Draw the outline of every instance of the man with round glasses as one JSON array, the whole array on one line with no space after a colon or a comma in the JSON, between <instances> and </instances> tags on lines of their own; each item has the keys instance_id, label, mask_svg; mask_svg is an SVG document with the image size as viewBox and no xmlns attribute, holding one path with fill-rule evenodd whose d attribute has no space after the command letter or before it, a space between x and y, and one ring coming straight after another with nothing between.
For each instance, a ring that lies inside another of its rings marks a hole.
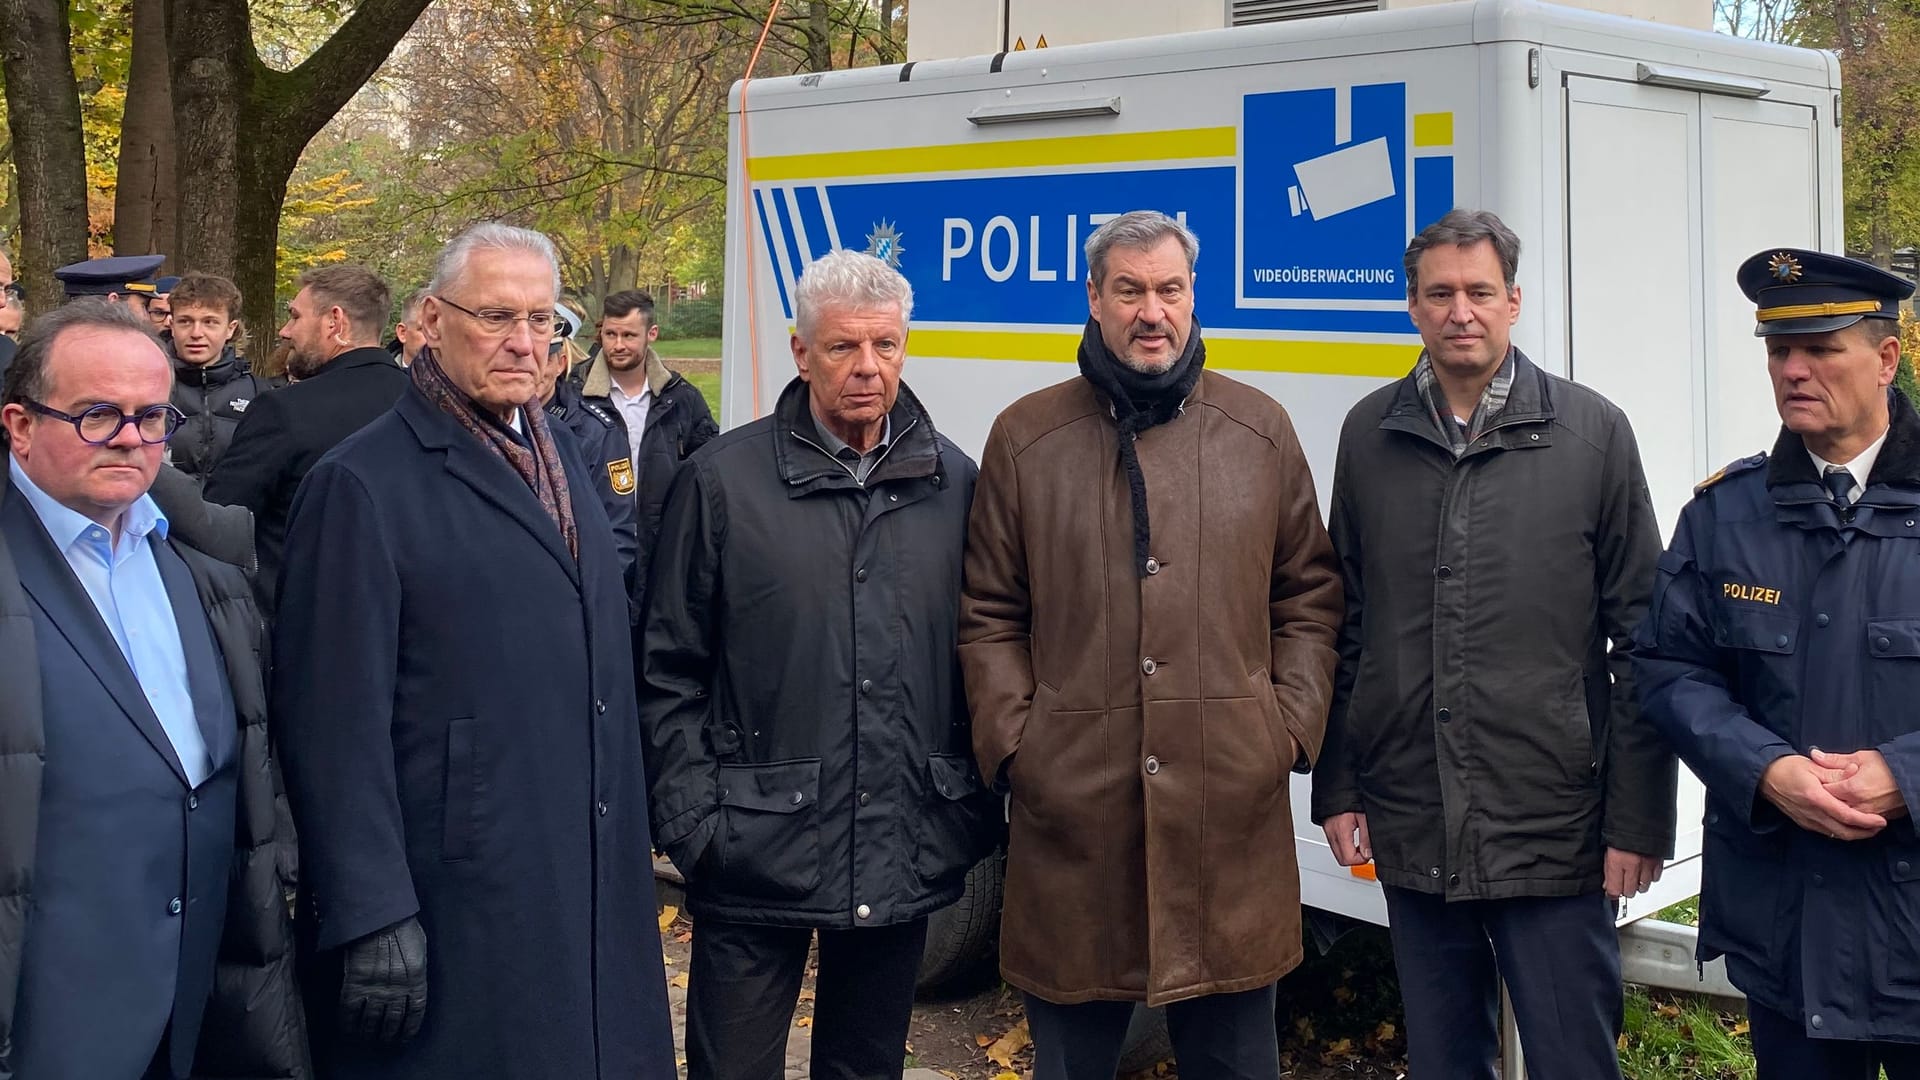
<instances>
[{"instance_id":1,"label":"man with round glasses","mask_svg":"<svg viewBox=\"0 0 1920 1080\"><path fill-rule=\"evenodd\" d=\"M0 822L0 984L20 989L0 1002L0 1075L96 1077L117 1080L184 1077L200 1059L245 1060L265 1074L283 1075L303 1057L291 966L291 934L278 881L257 614L243 573L180 542L147 492L182 415L169 404L171 368L143 315L107 300L83 300L44 315L27 334L0 396L8 459L0 478ZM222 931L229 911L240 920L224 943Z\"/></svg>"}]
</instances>

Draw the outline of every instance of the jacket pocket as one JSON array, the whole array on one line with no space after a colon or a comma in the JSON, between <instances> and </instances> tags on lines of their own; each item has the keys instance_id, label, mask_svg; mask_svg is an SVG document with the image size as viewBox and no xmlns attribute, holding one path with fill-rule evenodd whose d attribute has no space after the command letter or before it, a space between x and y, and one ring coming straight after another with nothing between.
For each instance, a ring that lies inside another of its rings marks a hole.
<instances>
[{"instance_id":1,"label":"jacket pocket","mask_svg":"<svg viewBox=\"0 0 1920 1080\"><path fill-rule=\"evenodd\" d=\"M476 719L471 717L453 719L448 722L445 785L442 861L451 862L463 861L471 857L481 782L476 744Z\"/></svg>"},{"instance_id":2,"label":"jacket pocket","mask_svg":"<svg viewBox=\"0 0 1920 1080\"><path fill-rule=\"evenodd\" d=\"M819 758L765 764L724 765L719 768L721 814L720 843L713 880L719 891L766 898L795 899L805 897L818 887L822 878L819 844Z\"/></svg>"},{"instance_id":3,"label":"jacket pocket","mask_svg":"<svg viewBox=\"0 0 1920 1080\"><path fill-rule=\"evenodd\" d=\"M1900 1013L1909 1015L1920 1002L1920 845L1905 839L1889 845L1884 855L1889 895L1885 904L1864 904L1869 921L1869 941L1876 946L1868 951L1873 958L1875 998L1879 1001L1898 1003Z\"/></svg>"},{"instance_id":4,"label":"jacket pocket","mask_svg":"<svg viewBox=\"0 0 1920 1080\"><path fill-rule=\"evenodd\" d=\"M1273 747L1273 757L1278 766L1276 784L1283 782L1293 769L1298 757L1300 748L1294 744L1292 732L1286 726L1268 669L1263 667L1248 675L1251 687ZM1293 754L1288 753L1289 746L1293 747Z\"/></svg>"},{"instance_id":5,"label":"jacket pocket","mask_svg":"<svg viewBox=\"0 0 1920 1080\"><path fill-rule=\"evenodd\" d=\"M1909 732L1911 728L1910 710L1913 702L1920 699L1920 616L1869 620L1866 624L1866 715L1862 718L1860 734L1863 745L1876 745Z\"/></svg>"},{"instance_id":6,"label":"jacket pocket","mask_svg":"<svg viewBox=\"0 0 1920 1080\"><path fill-rule=\"evenodd\" d=\"M1757 834L1750 829L1742 815L1709 798L1703 847L1704 876L1700 902L1700 959L1707 960L1727 953L1774 971L1786 952L1785 946L1799 918L1798 903L1790 900L1784 882L1790 875L1780 872L1791 856L1783 833Z\"/></svg>"},{"instance_id":7,"label":"jacket pocket","mask_svg":"<svg viewBox=\"0 0 1920 1080\"><path fill-rule=\"evenodd\" d=\"M924 884L935 889L961 882L972 865L992 849L996 831L994 827L999 801L987 792L970 760L961 754L933 754L928 758L927 785L918 843L914 855L916 872Z\"/></svg>"}]
</instances>

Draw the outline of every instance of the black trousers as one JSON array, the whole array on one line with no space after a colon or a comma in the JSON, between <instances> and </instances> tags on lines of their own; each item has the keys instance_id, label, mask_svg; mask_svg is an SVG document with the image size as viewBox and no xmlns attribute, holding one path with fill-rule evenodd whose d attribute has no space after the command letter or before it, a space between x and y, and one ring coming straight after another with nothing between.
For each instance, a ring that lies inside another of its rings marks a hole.
<instances>
[{"instance_id":1,"label":"black trousers","mask_svg":"<svg viewBox=\"0 0 1920 1080\"><path fill-rule=\"evenodd\" d=\"M1179 1073L1183 1080L1275 1080L1279 1075L1278 1041L1275 1025L1276 986L1270 985L1254 990L1189 999L1166 1006L1165 1012ZM1033 1080L1114 1080L1134 1006L1132 1002L1097 1001L1071 1005L1057 1005L1027 994L1026 1011L1035 1052Z\"/></svg>"},{"instance_id":2,"label":"black trousers","mask_svg":"<svg viewBox=\"0 0 1920 1080\"><path fill-rule=\"evenodd\" d=\"M1572 897L1447 902L1437 895L1386 886L1389 926L1405 1009L1410 1080L1495 1080L1497 1075L1499 982L1504 979L1512 1000L1529 1076L1539 1080L1621 1080L1616 1048L1623 1022L1621 971L1613 904L1602 892Z\"/></svg>"},{"instance_id":3,"label":"black trousers","mask_svg":"<svg viewBox=\"0 0 1920 1080\"><path fill-rule=\"evenodd\" d=\"M694 925L688 991L686 1049L688 1080L783 1080L786 1048L814 930L701 920ZM812 1030L811 1076L819 1080L899 1080L902 1074L916 978L928 928L925 919L893 926L819 931L819 957Z\"/></svg>"},{"instance_id":4,"label":"black trousers","mask_svg":"<svg viewBox=\"0 0 1920 1080\"><path fill-rule=\"evenodd\" d=\"M1756 1060L1758 1080L1879 1080L1883 1066L1888 1080L1920 1080L1920 1045L1903 1043L1848 1041L1809 1038L1801 1021L1748 1002L1750 1032Z\"/></svg>"}]
</instances>

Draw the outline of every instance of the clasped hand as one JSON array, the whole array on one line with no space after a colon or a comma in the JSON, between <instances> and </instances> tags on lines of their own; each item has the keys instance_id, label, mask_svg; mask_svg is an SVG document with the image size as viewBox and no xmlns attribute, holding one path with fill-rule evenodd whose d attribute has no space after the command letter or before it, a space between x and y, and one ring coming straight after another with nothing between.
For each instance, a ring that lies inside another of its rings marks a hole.
<instances>
[{"instance_id":1,"label":"clasped hand","mask_svg":"<svg viewBox=\"0 0 1920 1080\"><path fill-rule=\"evenodd\" d=\"M1907 809L1895 779L1881 752L1871 749L1836 755L1813 747L1807 755L1788 755L1775 760L1761 777L1761 790L1764 796L1803 829L1840 840L1857 840L1872 837L1886 827L1889 818L1906 815Z\"/></svg>"}]
</instances>

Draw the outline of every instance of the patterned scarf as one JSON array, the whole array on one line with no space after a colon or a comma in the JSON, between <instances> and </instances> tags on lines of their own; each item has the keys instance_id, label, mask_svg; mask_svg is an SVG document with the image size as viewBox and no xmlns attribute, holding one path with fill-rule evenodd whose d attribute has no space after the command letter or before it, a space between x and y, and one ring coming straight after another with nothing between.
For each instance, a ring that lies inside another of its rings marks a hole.
<instances>
[{"instance_id":1,"label":"patterned scarf","mask_svg":"<svg viewBox=\"0 0 1920 1080\"><path fill-rule=\"evenodd\" d=\"M578 533L571 503L568 482L554 446L543 409L535 407L521 409L525 431L533 448L521 445L499 421L483 413L480 407L451 383L430 347L423 345L408 372L415 386L433 403L505 462L527 484L560 531L572 556L578 561Z\"/></svg>"},{"instance_id":2,"label":"patterned scarf","mask_svg":"<svg viewBox=\"0 0 1920 1080\"><path fill-rule=\"evenodd\" d=\"M1504 408L1511 389L1515 370L1514 354L1511 347L1501 366L1484 390L1468 423L1464 426L1457 422L1434 373L1431 357L1423 349L1414 372L1416 386L1428 404L1430 415L1443 437L1448 440L1456 459L1462 456L1468 447L1486 431Z\"/></svg>"}]
</instances>

